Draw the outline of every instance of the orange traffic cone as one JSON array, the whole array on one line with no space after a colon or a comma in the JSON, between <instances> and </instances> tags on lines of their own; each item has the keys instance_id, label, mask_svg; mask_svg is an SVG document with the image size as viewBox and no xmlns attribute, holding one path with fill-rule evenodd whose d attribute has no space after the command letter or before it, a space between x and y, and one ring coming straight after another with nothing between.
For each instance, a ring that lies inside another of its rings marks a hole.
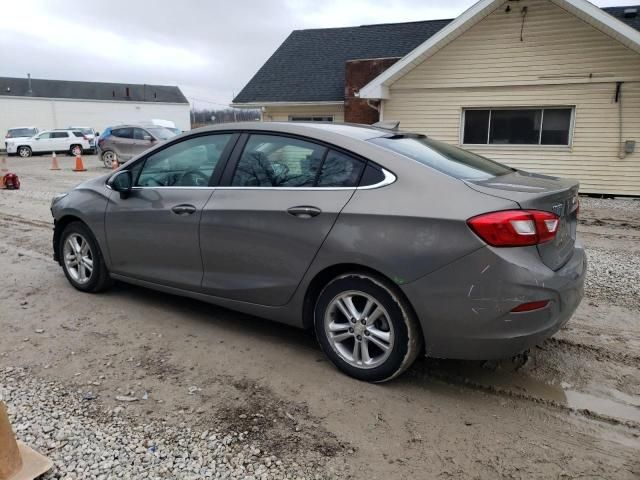
<instances>
[{"instance_id":1,"label":"orange traffic cone","mask_svg":"<svg viewBox=\"0 0 640 480\"><path fill-rule=\"evenodd\" d=\"M111 168L112 166L112 170L116 170L119 166L119 163L117 159L117 156L114 152L114 156L113 158Z\"/></svg>"},{"instance_id":2,"label":"orange traffic cone","mask_svg":"<svg viewBox=\"0 0 640 480\"><path fill-rule=\"evenodd\" d=\"M52 468L53 464L50 460L21 442L17 442L10 425L4 403L0 401L0 480L32 480L40 476Z\"/></svg>"},{"instance_id":3,"label":"orange traffic cone","mask_svg":"<svg viewBox=\"0 0 640 480\"><path fill-rule=\"evenodd\" d=\"M56 154L54 151L52 154L52 161L51 165L50 170L59 170L61 169L58 163Z\"/></svg>"},{"instance_id":4,"label":"orange traffic cone","mask_svg":"<svg viewBox=\"0 0 640 480\"><path fill-rule=\"evenodd\" d=\"M83 162L83 161L80 155L77 155L75 161L75 168L72 170L78 172L87 170L84 165Z\"/></svg>"},{"instance_id":5,"label":"orange traffic cone","mask_svg":"<svg viewBox=\"0 0 640 480\"><path fill-rule=\"evenodd\" d=\"M8 170L6 161L5 157L0 157L0 172L6 173Z\"/></svg>"}]
</instances>

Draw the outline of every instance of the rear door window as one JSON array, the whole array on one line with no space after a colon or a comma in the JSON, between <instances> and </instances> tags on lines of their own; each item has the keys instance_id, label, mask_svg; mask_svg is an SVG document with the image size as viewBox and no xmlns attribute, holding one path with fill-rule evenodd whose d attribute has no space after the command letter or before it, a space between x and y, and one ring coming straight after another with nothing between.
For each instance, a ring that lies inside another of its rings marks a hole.
<instances>
[{"instance_id":1,"label":"rear door window","mask_svg":"<svg viewBox=\"0 0 640 480\"><path fill-rule=\"evenodd\" d=\"M177 143L148 156L139 174L136 185L146 187L164 187L183 186L202 187L207 186L214 171L219 164L223 153L233 134L218 134L191 138Z\"/></svg>"},{"instance_id":2,"label":"rear door window","mask_svg":"<svg viewBox=\"0 0 640 480\"><path fill-rule=\"evenodd\" d=\"M256 134L251 135L241 155L232 180L232 185L242 187L274 187L278 188L289 187L313 187L316 183L321 165L327 151L325 147L314 143L294 138L281 136Z\"/></svg>"},{"instance_id":3,"label":"rear door window","mask_svg":"<svg viewBox=\"0 0 640 480\"><path fill-rule=\"evenodd\" d=\"M133 137L133 129L131 128L119 128L111 130L111 134L114 136L120 138L132 139Z\"/></svg>"},{"instance_id":4,"label":"rear door window","mask_svg":"<svg viewBox=\"0 0 640 480\"><path fill-rule=\"evenodd\" d=\"M321 187L352 187L357 186L365 165L364 162L342 153L336 151L330 150L323 161L320 174L317 181L316 186Z\"/></svg>"},{"instance_id":5,"label":"rear door window","mask_svg":"<svg viewBox=\"0 0 640 480\"><path fill-rule=\"evenodd\" d=\"M51 134L51 138L56 138L58 139L63 138L67 138L68 136L68 132L52 132Z\"/></svg>"},{"instance_id":6,"label":"rear door window","mask_svg":"<svg viewBox=\"0 0 640 480\"><path fill-rule=\"evenodd\" d=\"M450 176L460 179L478 180L487 179L511 173L514 169L476 154L448 144L421 136L396 136L392 137L379 137L368 140L372 143L402 155Z\"/></svg>"}]
</instances>

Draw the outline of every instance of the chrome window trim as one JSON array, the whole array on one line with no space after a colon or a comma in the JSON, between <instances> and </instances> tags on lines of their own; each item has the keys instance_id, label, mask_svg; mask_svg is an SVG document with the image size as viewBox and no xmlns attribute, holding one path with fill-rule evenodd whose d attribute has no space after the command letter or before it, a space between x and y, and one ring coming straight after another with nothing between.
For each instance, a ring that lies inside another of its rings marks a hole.
<instances>
[{"instance_id":1,"label":"chrome window trim","mask_svg":"<svg viewBox=\"0 0 640 480\"><path fill-rule=\"evenodd\" d=\"M394 174L383 168L381 168L384 175L384 179L376 184L354 187L253 187L231 186L138 186L132 187L132 190L157 189L194 189L198 190L202 189L217 190L262 190L285 191L334 191L357 190L368 190L380 188L387 186L395 182L397 178ZM106 188L113 189L106 183Z\"/></svg>"}]
</instances>

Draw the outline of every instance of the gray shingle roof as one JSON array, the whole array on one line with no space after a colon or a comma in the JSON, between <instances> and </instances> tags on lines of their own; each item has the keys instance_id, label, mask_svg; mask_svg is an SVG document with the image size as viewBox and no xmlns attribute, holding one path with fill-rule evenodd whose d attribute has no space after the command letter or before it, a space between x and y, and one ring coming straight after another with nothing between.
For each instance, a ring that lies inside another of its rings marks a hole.
<instances>
[{"instance_id":1,"label":"gray shingle roof","mask_svg":"<svg viewBox=\"0 0 640 480\"><path fill-rule=\"evenodd\" d=\"M35 79L31 79L32 94L28 92L29 88L27 78L0 77L0 96L24 96L73 99L102 100L110 100L143 102L189 103L178 86L151 85L93 82ZM127 87L130 91L127 97Z\"/></svg>"},{"instance_id":2,"label":"gray shingle roof","mask_svg":"<svg viewBox=\"0 0 640 480\"><path fill-rule=\"evenodd\" d=\"M435 20L430 21L338 28L299 30L293 31L235 98L233 103L308 101L339 101L344 99L344 69L346 60L394 57L402 57L448 24L452 20Z\"/></svg>"},{"instance_id":3,"label":"gray shingle roof","mask_svg":"<svg viewBox=\"0 0 640 480\"><path fill-rule=\"evenodd\" d=\"M293 31L234 99L235 103L343 101L344 97L344 76L345 62L349 60L392 57L402 57L447 25L452 20L434 20L418 22L383 24L353 27L300 30ZM609 7L602 9L635 29L640 30L640 18L625 18L623 12L627 7Z\"/></svg>"}]
</instances>

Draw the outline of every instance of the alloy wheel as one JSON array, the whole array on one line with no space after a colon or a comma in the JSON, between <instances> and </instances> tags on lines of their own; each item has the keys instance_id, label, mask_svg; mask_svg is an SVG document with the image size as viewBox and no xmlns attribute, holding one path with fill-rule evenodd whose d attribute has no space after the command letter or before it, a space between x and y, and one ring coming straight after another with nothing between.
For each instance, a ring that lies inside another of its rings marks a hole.
<instances>
[{"instance_id":1,"label":"alloy wheel","mask_svg":"<svg viewBox=\"0 0 640 480\"><path fill-rule=\"evenodd\" d=\"M394 343L394 330L387 311L374 297L361 291L351 290L339 294L330 302L326 310L324 321L324 327L330 344L334 351L345 361L354 367L367 369L376 367L384 363L392 352Z\"/></svg>"},{"instance_id":2,"label":"alloy wheel","mask_svg":"<svg viewBox=\"0 0 640 480\"><path fill-rule=\"evenodd\" d=\"M30 156L30 152L28 148L26 147L21 147L18 152L20 157L25 158L29 157Z\"/></svg>"},{"instance_id":3,"label":"alloy wheel","mask_svg":"<svg viewBox=\"0 0 640 480\"><path fill-rule=\"evenodd\" d=\"M107 151L102 154L102 157L103 163L106 168L112 168L113 161L115 160L115 155L112 151Z\"/></svg>"},{"instance_id":4,"label":"alloy wheel","mask_svg":"<svg viewBox=\"0 0 640 480\"><path fill-rule=\"evenodd\" d=\"M79 284L85 284L90 280L93 272L93 253L89 244L83 236L77 233L73 233L66 238L63 250L63 256L66 269L73 280Z\"/></svg>"}]
</instances>

